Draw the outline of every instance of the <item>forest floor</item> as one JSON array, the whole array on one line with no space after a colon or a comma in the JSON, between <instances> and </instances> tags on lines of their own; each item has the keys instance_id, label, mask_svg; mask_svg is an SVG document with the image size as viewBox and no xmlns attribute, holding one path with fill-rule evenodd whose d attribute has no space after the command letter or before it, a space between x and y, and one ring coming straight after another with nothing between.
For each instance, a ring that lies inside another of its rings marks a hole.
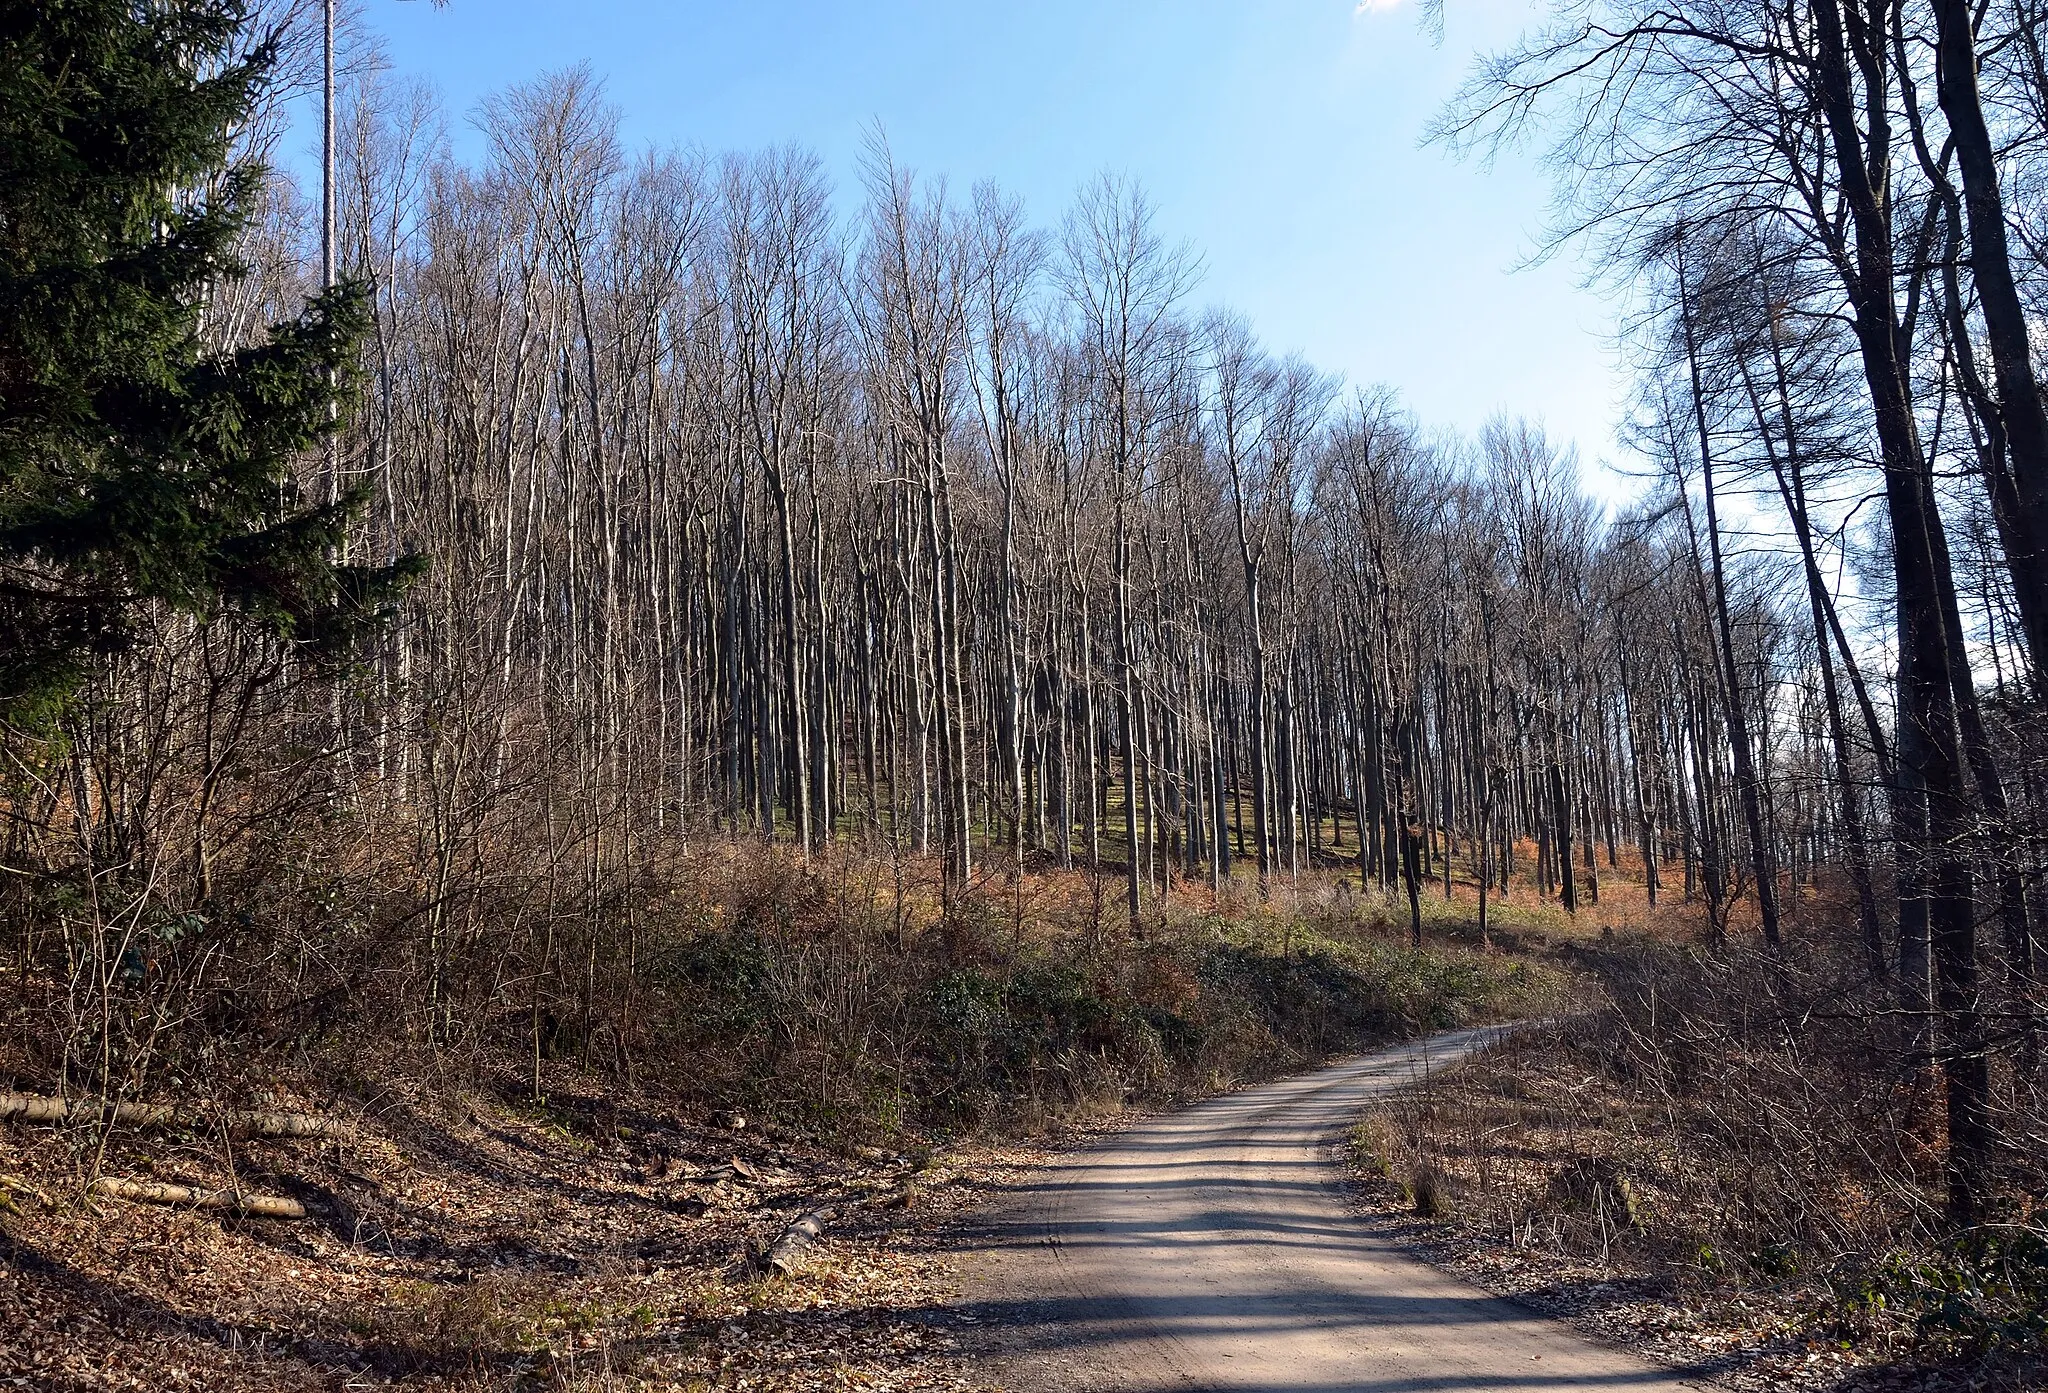
<instances>
[{"instance_id":1,"label":"forest floor","mask_svg":"<svg viewBox=\"0 0 2048 1393\"><path fill-rule=\"evenodd\" d=\"M0 1162L12 1197L0 1267L0 1382L43 1389L339 1389L390 1385L487 1389L975 1389L958 1357L944 1249L958 1216L1020 1159L997 1145L962 1144L937 1156L831 1151L761 1125L689 1125L656 1098L554 1092L545 1110L471 1094L453 1112L394 1097L363 1113L337 1140L249 1141L237 1149L235 1179L249 1193L291 1194L314 1216L296 1223L63 1195L75 1167L63 1133L19 1127L0 1130ZM200 1185L225 1183L217 1138L115 1135L102 1164L108 1172ZM832 1217L809 1262L788 1276L762 1274L760 1254L799 1215L825 1209Z\"/></svg>"}]
</instances>

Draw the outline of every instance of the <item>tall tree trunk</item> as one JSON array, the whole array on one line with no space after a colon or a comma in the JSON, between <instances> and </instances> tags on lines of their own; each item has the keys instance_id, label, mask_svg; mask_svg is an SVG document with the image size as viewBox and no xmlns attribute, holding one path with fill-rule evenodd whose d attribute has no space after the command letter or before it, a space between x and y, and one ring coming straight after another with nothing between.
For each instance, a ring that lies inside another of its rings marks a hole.
<instances>
[{"instance_id":1,"label":"tall tree trunk","mask_svg":"<svg viewBox=\"0 0 2048 1393\"><path fill-rule=\"evenodd\" d=\"M2042 693L2048 666L2048 417L2034 369L2027 320L2011 268L2005 208L1993 142L1986 123L1978 73L1975 12L1968 0L1932 0L1937 27L1937 84L1940 107L1947 119L1961 174L1970 241L1970 259L1998 393L1997 412L2009 454L2016 515L2007 560L2028 645L2036 696Z\"/></svg>"},{"instance_id":2,"label":"tall tree trunk","mask_svg":"<svg viewBox=\"0 0 2048 1393\"><path fill-rule=\"evenodd\" d=\"M1733 760L1738 792L1749 837L1751 866L1756 886L1762 931L1766 942L1774 948L1780 945L1781 932L1776 871L1764 816L1760 776L1755 764L1739 667L1735 657L1719 523L1711 441L1681 233L1678 245L1678 280L1681 294L1680 317L1685 337L1693 410L1701 465L1712 584L1712 617L1718 639L1725 724Z\"/></svg>"}]
</instances>

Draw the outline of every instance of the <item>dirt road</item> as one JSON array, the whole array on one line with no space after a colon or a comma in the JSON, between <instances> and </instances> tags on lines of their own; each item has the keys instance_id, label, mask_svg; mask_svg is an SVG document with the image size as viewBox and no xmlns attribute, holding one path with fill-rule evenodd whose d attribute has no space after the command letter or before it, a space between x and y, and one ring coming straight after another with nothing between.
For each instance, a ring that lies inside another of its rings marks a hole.
<instances>
[{"instance_id":1,"label":"dirt road","mask_svg":"<svg viewBox=\"0 0 2048 1393\"><path fill-rule=\"evenodd\" d=\"M1409 1254L1389 1225L1365 1220L1346 1203L1334 1150L1362 1104L1484 1044L1490 1032L1470 1030L1385 1049L1320 1072L1226 1096L1134 1126L1052 1166L1002 1201L965 1265L969 1290L961 1312L1006 1387L1025 1393L1076 1390L1265 1390L1269 1393L1550 1392L1564 1388L1673 1393L1696 1386L1462 1282Z\"/></svg>"}]
</instances>

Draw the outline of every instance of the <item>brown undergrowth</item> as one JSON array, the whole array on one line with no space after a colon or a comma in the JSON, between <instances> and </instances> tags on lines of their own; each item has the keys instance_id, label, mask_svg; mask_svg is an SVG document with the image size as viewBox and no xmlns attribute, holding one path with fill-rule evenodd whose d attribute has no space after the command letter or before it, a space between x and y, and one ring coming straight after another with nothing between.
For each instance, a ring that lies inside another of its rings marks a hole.
<instances>
[{"instance_id":1,"label":"brown undergrowth","mask_svg":"<svg viewBox=\"0 0 2048 1393\"><path fill-rule=\"evenodd\" d=\"M1995 1220L1964 1234L1942 1219L1942 1102L1910 1017L1896 1011L1887 988L1866 978L1854 951L1815 943L1777 955L1634 940L1586 948L1577 956L1608 988L1610 1007L1520 1035L1497 1051L1361 1118L1353 1148L1368 1203L1418 1216L1417 1239L1474 1279L1742 1387L2040 1387L2048 1309L2048 1213L2042 1209L2048 1129L2038 1080L2004 1063L1997 1074L2009 1127L2001 1151Z\"/></svg>"},{"instance_id":2,"label":"brown undergrowth","mask_svg":"<svg viewBox=\"0 0 2048 1393\"><path fill-rule=\"evenodd\" d=\"M1098 877L1043 875L943 896L928 864L835 854L800 864L787 853L718 844L648 866L602 902L530 906L421 919L354 883L329 882L329 916L230 917L139 933L86 920L16 939L0 1083L32 1091L179 1103L182 1129L0 1126L0 1373L51 1388L339 1388L381 1383L485 1389L969 1388L949 1350L941 1234L1002 1167L1000 1138L1304 1067L1330 1054L1431 1029L1552 1012L1573 1000L1569 976L1543 960L1405 943L1377 901L1312 882L1262 897L1247 885L1176 897L1133 930ZM287 1223L109 1201L86 1193L100 1175L295 1198L310 1217ZM332 1138L272 1141L238 1135L227 1114L251 1106L325 1114L345 1124ZM822 1249L795 1275L765 1277L757 1258L791 1220L820 1209L830 1216Z\"/></svg>"}]
</instances>

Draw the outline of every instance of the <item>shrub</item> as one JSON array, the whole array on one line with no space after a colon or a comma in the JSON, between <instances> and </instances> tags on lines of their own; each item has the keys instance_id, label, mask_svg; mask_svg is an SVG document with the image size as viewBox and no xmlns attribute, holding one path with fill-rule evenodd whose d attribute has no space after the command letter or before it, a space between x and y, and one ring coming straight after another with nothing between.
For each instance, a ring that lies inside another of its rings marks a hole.
<instances>
[{"instance_id":1,"label":"shrub","mask_svg":"<svg viewBox=\"0 0 2048 1393\"><path fill-rule=\"evenodd\" d=\"M1822 1322L1852 1337L1902 1336L1919 1352L1947 1358L1978 1358L1996 1352L2010 1356L2041 1349L2048 1334L2048 1228L2038 1222L1974 1229L1919 1253L1896 1248L1875 1257L1845 1259L1827 1274L1832 1302L1822 1314Z\"/></svg>"}]
</instances>

